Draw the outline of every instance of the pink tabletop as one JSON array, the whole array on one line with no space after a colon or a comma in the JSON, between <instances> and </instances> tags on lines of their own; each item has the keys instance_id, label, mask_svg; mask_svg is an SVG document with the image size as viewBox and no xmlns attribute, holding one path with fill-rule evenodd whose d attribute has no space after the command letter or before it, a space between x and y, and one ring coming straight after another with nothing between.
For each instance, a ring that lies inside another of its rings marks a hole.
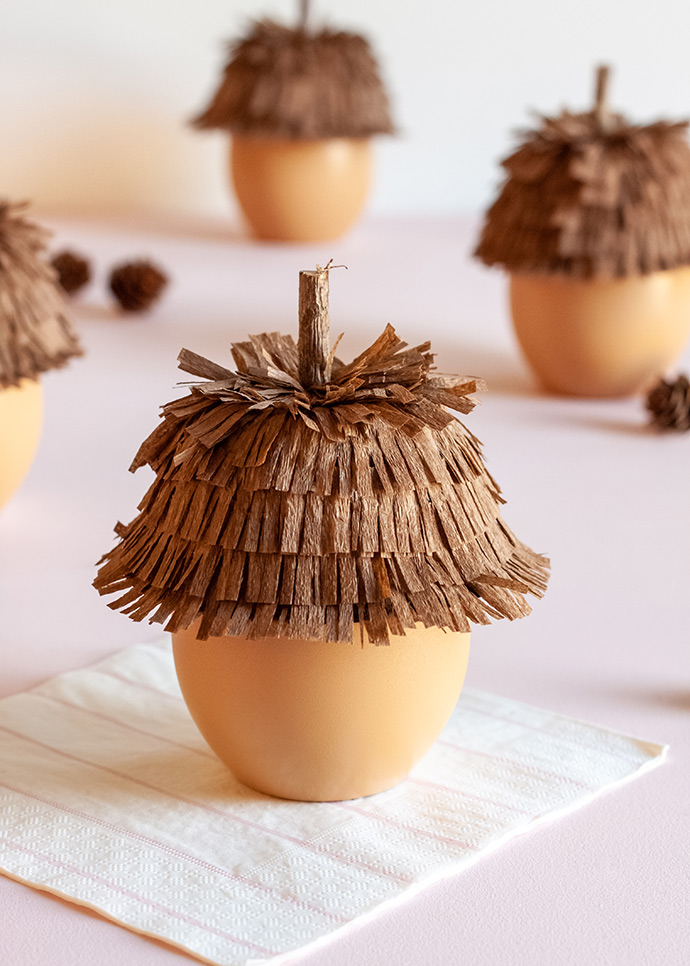
<instances>
[{"instance_id":1,"label":"pink tabletop","mask_svg":"<svg viewBox=\"0 0 690 966\"><path fill-rule=\"evenodd\" d=\"M332 258L350 268L331 277L332 333L348 330L339 354L349 358L371 341L389 320L410 344L431 339L440 369L484 376L490 390L465 422L484 443L487 463L508 500L504 517L524 541L553 558L551 590L528 619L476 630L467 683L671 746L670 758L660 769L574 813L512 841L457 877L439 883L317 951L294 959L305 966L439 966L459 962L482 966L584 965L686 966L690 952L690 770L690 591L690 435L658 436L648 431L642 400L604 401L551 398L538 392L519 355L510 331L501 274L483 270L468 259L477 224L469 219L409 219L367 221L344 241L316 246L261 245L238 238L220 223L183 226L55 221L55 248L70 246L92 257L97 277L72 310L88 354L45 379L46 417L39 455L22 488L0 516L0 697L32 686L57 673L91 663L127 645L160 637L159 626L139 625L109 610L91 587L96 559L111 546L115 521L129 520L151 479L148 469L131 476L126 470L140 442L157 422L159 405L174 397L177 352L183 346L228 364L230 342L262 330L296 331L297 272ZM0 960L6 966L155 966L193 960L163 944L137 936L97 915L0 877ZM106 293L106 272L118 261L149 254L172 276L169 290L154 312L136 317L119 315Z\"/></svg>"}]
</instances>

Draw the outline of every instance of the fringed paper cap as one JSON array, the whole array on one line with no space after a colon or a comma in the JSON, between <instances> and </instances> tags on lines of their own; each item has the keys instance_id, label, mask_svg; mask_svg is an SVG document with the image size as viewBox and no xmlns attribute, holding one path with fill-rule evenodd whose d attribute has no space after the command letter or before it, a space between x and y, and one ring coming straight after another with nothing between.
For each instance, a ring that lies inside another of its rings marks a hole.
<instances>
[{"instance_id":1,"label":"fringed paper cap","mask_svg":"<svg viewBox=\"0 0 690 966\"><path fill-rule=\"evenodd\" d=\"M49 232L22 217L23 205L0 201L0 389L18 385L22 379L36 379L42 372L63 366L71 357L81 355L81 348L64 313L65 309L56 271L42 258Z\"/></svg>"},{"instance_id":2,"label":"fringed paper cap","mask_svg":"<svg viewBox=\"0 0 690 966\"><path fill-rule=\"evenodd\" d=\"M508 174L497 199L488 212L475 255L488 265L500 265L514 273L554 274L577 277L627 277L690 265L690 146L687 139L688 124L661 121L648 125L631 125L621 115L609 113L605 104L607 68L598 68L596 105L592 112L580 114L565 112L554 118L543 117L540 129L527 131L519 148L501 163Z\"/></svg>"},{"instance_id":3,"label":"fringed paper cap","mask_svg":"<svg viewBox=\"0 0 690 966\"><path fill-rule=\"evenodd\" d=\"M122 593L112 605L138 621L148 617L177 632L200 619L199 638L227 635L352 641L355 622L363 624L371 641L382 644L420 623L461 632L493 618L519 618L530 612L524 594L544 594L549 562L518 541L500 518L501 492L483 465L479 441L448 411L471 412L477 379L433 374L429 343L408 349L391 326L353 362L344 365L329 352L327 336L328 269L300 273L300 341L272 332L232 346L236 372L183 349L179 367L199 379L186 396L163 407L163 422L142 445L130 469L149 464L157 476L132 523L116 528L120 541L104 558L95 585L101 594Z\"/></svg>"},{"instance_id":4,"label":"fringed paper cap","mask_svg":"<svg viewBox=\"0 0 690 966\"><path fill-rule=\"evenodd\" d=\"M303 22L295 27L284 26L269 20L253 22L247 36L230 45L230 55L221 83L206 110L191 122L199 129L223 129L236 134L292 139L361 138L393 131L388 101L376 61L366 38L357 34L327 29L313 31Z\"/></svg>"}]
</instances>

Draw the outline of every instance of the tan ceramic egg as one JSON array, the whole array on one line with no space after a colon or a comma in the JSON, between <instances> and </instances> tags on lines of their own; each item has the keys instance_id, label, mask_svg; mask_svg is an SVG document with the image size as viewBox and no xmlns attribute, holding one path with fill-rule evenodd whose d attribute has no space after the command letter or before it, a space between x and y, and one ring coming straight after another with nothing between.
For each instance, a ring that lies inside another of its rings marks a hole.
<instances>
[{"instance_id":1,"label":"tan ceramic egg","mask_svg":"<svg viewBox=\"0 0 690 966\"><path fill-rule=\"evenodd\" d=\"M268 795L308 801L338 800L375 794L402 781L435 741L448 720L461 692L469 657L470 635L419 626L385 646L376 646L365 637L364 645L324 645L321 641L269 638L250 640L237 636L197 640L195 627L173 634L174 656L179 683L189 711L208 744L241 782Z\"/></svg>"},{"instance_id":2,"label":"tan ceramic egg","mask_svg":"<svg viewBox=\"0 0 690 966\"><path fill-rule=\"evenodd\" d=\"M42 387L37 380L23 379L18 386L0 389L0 507L6 503L18 488L32 464L37 449L41 431L42 419Z\"/></svg>"},{"instance_id":3,"label":"tan ceramic egg","mask_svg":"<svg viewBox=\"0 0 690 966\"><path fill-rule=\"evenodd\" d=\"M236 136L231 139L230 156L231 180L240 206L256 237L260 239L298 242L329 240L342 236L358 218L369 194L372 176L372 150L370 139L334 138L314 140L289 140Z\"/></svg>"},{"instance_id":4,"label":"tan ceramic egg","mask_svg":"<svg viewBox=\"0 0 690 966\"><path fill-rule=\"evenodd\" d=\"M557 393L602 397L626 396L643 391L672 365L682 352L690 335L690 268L682 268L620 279L574 279L566 277L514 274L510 276L510 307L515 332L522 351L544 388Z\"/></svg>"}]
</instances>

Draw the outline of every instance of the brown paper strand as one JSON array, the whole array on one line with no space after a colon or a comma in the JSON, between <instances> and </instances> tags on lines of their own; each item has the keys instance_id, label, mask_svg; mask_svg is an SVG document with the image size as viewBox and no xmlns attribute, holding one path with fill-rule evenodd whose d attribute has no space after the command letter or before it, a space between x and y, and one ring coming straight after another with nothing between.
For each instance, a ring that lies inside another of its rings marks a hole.
<instances>
[{"instance_id":1,"label":"brown paper strand","mask_svg":"<svg viewBox=\"0 0 690 966\"><path fill-rule=\"evenodd\" d=\"M249 32L230 46L229 57L222 80L209 105L192 123L198 129L222 129L236 134L295 139L314 139L338 137L357 138L394 133L389 104L376 61L367 40L362 35L329 29L313 30L301 24L293 28L267 20L252 22Z\"/></svg>"},{"instance_id":2,"label":"brown paper strand","mask_svg":"<svg viewBox=\"0 0 690 966\"><path fill-rule=\"evenodd\" d=\"M488 265L501 265L511 272L611 278L640 275L690 264L690 146L687 139L688 122L676 123L660 120L650 125L634 125L606 108L607 69L599 68L595 109L589 113L574 114L566 111L557 117L542 117L540 128L523 132L520 147L501 162L507 174L497 198L488 211L475 255Z\"/></svg>"},{"instance_id":3,"label":"brown paper strand","mask_svg":"<svg viewBox=\"0 0 690 966\"><path fill-rule=\"evenodd\" d=\"M530 611L524 594L544 594L549 562L517 540L500 517L501 493L484 466L479 442L448 410L469 413L475 404L469 395L484 387L478 379L435 374L428 343L409 349L389 325L377 341L348 365L334 359L329 382L308 387L299 382L300 356L292 337L268 332L233 346L234 372L183 349L179 367L201 381L192 383L187 395L164 406L162 423L143 443L130 469L149 464L157 475L131 524L118 526L119 543L103 558L95 585L102 594L121 594L111 605L137 620L149 618L176 632L201 619L198 637L237 635L352 641L355 621L364 625L371 640L380 645L418 623L459 631L500 617L519 618Z\"/></svg>"},{"instance_id":4,"label":"brown paper strand","mask_svg":"<svg viewBox=\"0 0 690 966\"><path fill-rule=\"evenodd\" d=\"M59 288L56 272L43 257L49 232L23 217L25 205L0 202L0 389L18 385L22 379L36 379L42 372L61 367L71 358L83 354L78 341L65 315L64 298Z\"/></svg>"}]
</instances>

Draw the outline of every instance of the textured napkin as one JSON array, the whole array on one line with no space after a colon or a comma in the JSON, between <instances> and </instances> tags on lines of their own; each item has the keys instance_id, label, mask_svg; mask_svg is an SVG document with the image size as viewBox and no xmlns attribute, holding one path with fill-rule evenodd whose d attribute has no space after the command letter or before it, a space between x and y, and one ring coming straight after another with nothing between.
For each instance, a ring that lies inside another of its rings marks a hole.
<instances>
[{"instance_id":1,"label":"textured napkin","mask_svg":"<svg viewBox=\"0 0 690 966\"><path fill-rule=\"evenodd\" d=\"M242 964L280 957L332 935L355 918L399 897L416 885L457 871L491 848L539 820L582 805L603 789L631 778L662 760L665 748L486 693L466 690L441 738L405 782L380 795L344 803L296 803L273 799L240 786L201 740L180 696L169 644L136 646L89 668L60 675L31 691L0 700L0 869L11 877L93 908L133 930L157 937L215 964Z\"/></svg>"}]
</instances>

